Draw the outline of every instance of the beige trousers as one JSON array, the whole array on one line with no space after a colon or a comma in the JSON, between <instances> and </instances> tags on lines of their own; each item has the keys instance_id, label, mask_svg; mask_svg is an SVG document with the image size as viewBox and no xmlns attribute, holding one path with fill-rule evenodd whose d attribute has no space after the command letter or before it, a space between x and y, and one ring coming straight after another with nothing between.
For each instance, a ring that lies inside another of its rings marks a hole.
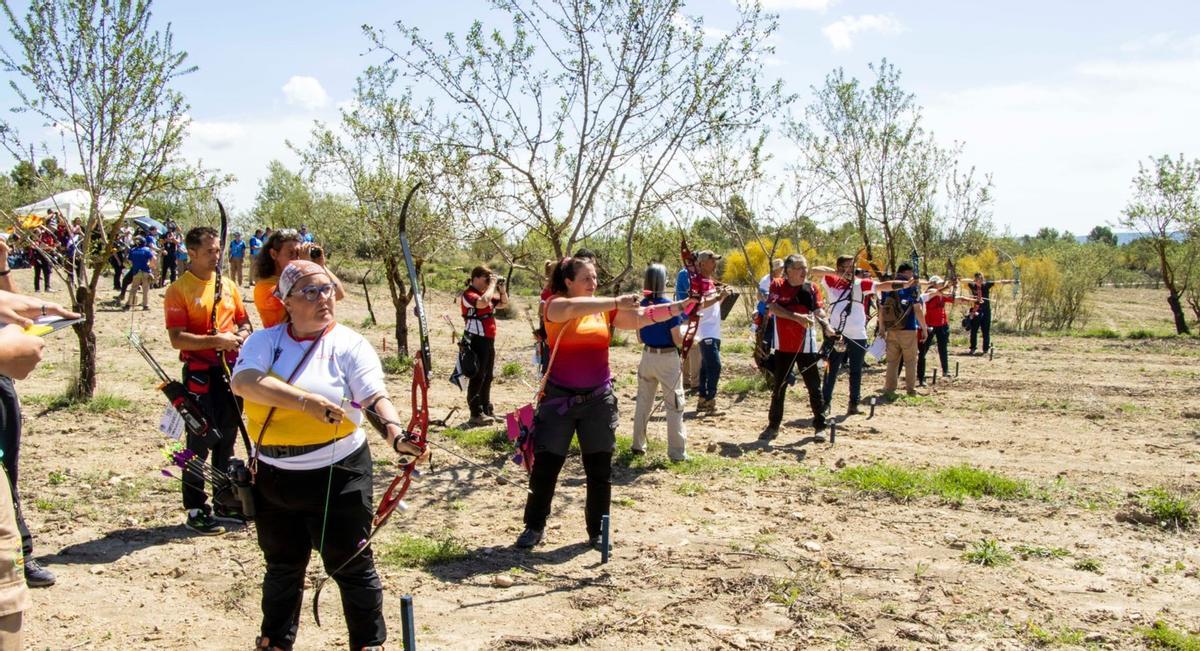
<instances>
[{"instance_id":1,"label":"beige trousers","mask_svg":"<svg viewBox=\"0 0 1200 651\"><path fill-rule=\"evenodd\" d=\"M697 338L690 349L686 361L686 374L684 378L684 388L696 388L699 384L699 378L702 361L702 356L700 350L699 339Z\"/></svg>"},{"instance_id":2,"label":"beige trousers","mask_svg":"<svg viewBox=\"0 0 1200 651\"><path fill-rule=\"evenodd\" d=\"M136 303L136 298L139 288L142 292L142 303L143 307L148 306L148 297L150 289L153 283L152 275L144 272L138 272L131 280L127 303L130 307Z\"/></svg>"},{"instance_id":3,"label":"beige trousers","mask_svg":"<svg viewBox=\"0 0 1200 651\"><path fill-rule=\"evenodd\" d=\"M884 389L884 393L896 391L898 383L898 369L902 356L904 363L906 391L911 392L915 391L917 368L918 347L916 330L888 330L886 337L886 352L887 366Z\"/></svg>"},{"instance_id":4,"label":"beige trousers","mask_svg":"<svg viewBox=\"0 0 1200 651\"><path fill-rule=\"evenodd\" d=\"M667 425L668 455L671 459L680 460L684 458L686 449L686 433L683 423L684 393L680 380L682 373L679 356L670 352L659 353L644 349L638 369L638 385L633 434L633 448L645 450L647 441L647 427L660 386L664 397L663 407Z\"/></svg>"}]
</instances>

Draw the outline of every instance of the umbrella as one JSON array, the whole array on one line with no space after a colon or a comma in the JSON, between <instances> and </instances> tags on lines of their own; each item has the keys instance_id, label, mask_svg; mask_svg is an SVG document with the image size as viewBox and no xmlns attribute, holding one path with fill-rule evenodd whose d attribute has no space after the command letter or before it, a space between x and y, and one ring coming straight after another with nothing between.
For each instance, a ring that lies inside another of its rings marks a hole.
<instances>
[{"instance_id":1,"label":"umbrella","mask_svg":"<svg viewBox=\"0 0 1200 651\"><path fill-rule=\"evenodd\" d=\"M148 216L140 216L132 219L131 221L138 226L143 228L149 231L152 227L157 228L159 233L162 234L166 233L166 227L160 222Z\"/></svg>"}]
</instances>

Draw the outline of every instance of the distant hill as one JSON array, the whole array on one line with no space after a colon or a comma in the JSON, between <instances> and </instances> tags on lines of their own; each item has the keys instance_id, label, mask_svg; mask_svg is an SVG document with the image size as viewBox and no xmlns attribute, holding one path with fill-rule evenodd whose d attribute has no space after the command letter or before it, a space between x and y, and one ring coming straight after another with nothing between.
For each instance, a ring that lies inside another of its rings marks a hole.
<instances>
[{"instance_id":1,"label":"distant hill","mask_svg":"<svg viewBox=\"0 0 1200 651\"><path fill-rule=\"evenodd\" d=\"M1127 244L1143 237L1143 234L1134 232L1117 232L1113 234L1116 235L1118 246ZM1185 235L1182 231L1173 234L1174 239L1181 241L1184 239ZM1087 243L1087 235L1085 235L1075 237L1078 243Z\"/></svg>"}]
</instances>

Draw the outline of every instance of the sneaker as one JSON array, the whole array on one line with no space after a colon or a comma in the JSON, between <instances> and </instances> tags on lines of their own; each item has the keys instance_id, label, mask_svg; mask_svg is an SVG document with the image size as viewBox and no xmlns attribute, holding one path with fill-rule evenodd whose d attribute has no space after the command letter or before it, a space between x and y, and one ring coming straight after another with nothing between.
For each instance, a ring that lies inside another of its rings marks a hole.
<instances>
[{"instance_id":1,"label":"sneaker","mask_svg":"<svg viewBox=\"0 0 1200 651\"><path fill-rule=\"evenodd\" d=\"M773 439L777 437L779 433L779 428L776 426L768 426L760 433L759 438L761 440L769 440Z\"/></svg>"},{"instance_id":2,"label":"sneaker","mask_svg":"<svg viewBox=\"0 0 1200 651\"><path fill-rule=\"evenodd\" d=\"M630 452L634 456L644 456L645 454L645 450L635 448L631 448Z\"/></svg>"},{"instance_id":3,"label":"sneaker","mask_svg":"<svg viewBox=\"0 0 1200 651\"><path fill-rule=\"evenodd\" d=\"M520 535L516 541L515 546L521 549L531 549L541 542L544 532L527 528Z\"/></svg>"},{"instance_id":4,"label":"sneaker","mask_svg":"<svg viewBox=\"0 0 1200 651\"><path fill-rule=\"evenodd\" d=\"M848 407L846 415L859 415L862 413L859 408L857 403L851 403Z\"/></svg>"},{"instance_id":5,"label":"sneaker","mask_svg":"<svg viewBox=\"0 0 1200 651\"><path fill-rule=\"evenodd\" d=\"M225 533L226 529L221 525L210 515L198 509L193 509L189 511L185 526L189 529L198 534L208 536L220 535Z\"/></svg>"},{"instance_id":6,"label":"sneaker","mask_svg":"<svg viewBox=\"0 0 1200 651\"><path fill-rule=\"evenodd\" d=\"M589 537L588 545L594 550L599 551L603 549L603 539L601 535L597 533L597 535Z\"/></svg>"},{"instance_id":7,"label":"sneaker","mask_svg":"<svg viewBox=\"0 0 1200 651\"><path fill-rule=\"evenodd\" d=\"M27 558L24 564L24 576L28 587L35 588L53 586L56 582L56 578L54 574L44 567L36 560L32 558Z\"/></svg>"},{"instance_id":8,"label":"sneaker","mask_svg":"<svg viewBox=\"0 0 1200 651\"><path fill-rule=\"evenodd\" d=\"M493 424L493 420L488 416L480 414L471 418L467 423L469 427L476 428L489 426Z\"/></svg>"},{"instance_id":9,"label":"sneaker","mask_svg":"<svg viewBox=\"0 0 1200 651\"><path fill-rule=\"evenodd\" d=\"M239 512L228 510L219 505L214 505L213 512L213 520L219 521L232 522L240 524L246 524L247 520L243 514Z\"/></svg>"},{"instance_id":10,"label":"sneaker","mask_svg":"<svg viewBox=\"0 0 1200 651\"><path fill-rule=\"evenodd\" d=\"M690 458L686 452L681 455L677 456L669 456L669 461L672 463L680 463L688 461Z\"/></svg>"}]
</instances>

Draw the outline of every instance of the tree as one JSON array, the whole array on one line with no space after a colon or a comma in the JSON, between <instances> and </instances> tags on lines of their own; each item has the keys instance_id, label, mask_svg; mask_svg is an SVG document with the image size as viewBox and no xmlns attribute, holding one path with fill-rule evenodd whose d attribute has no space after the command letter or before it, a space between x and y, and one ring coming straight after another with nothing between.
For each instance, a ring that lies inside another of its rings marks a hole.
<instances>
[{"instance_id":1,"label":"tree","mask_svg":"<svg viewBox=\"0 0 1200 651\"><path fill-rule=\"evenodd\" d=\"M1200 160L1186 160L1181 153L1176 159L1166 155L1150 158L1149 164L1139 162L1139 170L1133 181L1134 195L1124 210L1120 225L1135 230L1149 239L1156 253L1163 283L1168 291L1168 302L1173 314L1177 333L1188 333L1189 329L1181 303L1181 296L1187 291L1189 279L1186 274L1177 276L1169 252L1176 243L1177 234L1185 233L1194 238L1200 227Z\"/></svg>"},{"instance_id":2,"label":"tree","mask_svg":"<svg viewBox=\"0 0 1200 651\"><path fill-rule=\"evenodd\" d=\"M1116 247L1118 243L1117 237L1109 227L1101 225L1097 225L1090 232L1087 237L1087 242L1092 243L1100 243L1112 247Z\"/></svg>"},{"instance_id":3,"label":"tree","mask_svg":"<svg viewBox=\"0 0 1200 651\"><path fill-rule=\"evenodd\" d=\"M7 1L0 0L17 52L0 51L0 66L24 81L11 83L17 95L16 111L29 111L49 124L64 125L65 138L78 156L82 185L91 195L91 205L80 249L86 257L86 272L78 282L69 282L75 308L86 319L74 327L80 346L79 376L69 393L76 400L90 399L96 387L95 301L98 283L128 210L144 197L179 181L179 177L168 172L177 162L185 134L187 103L172 86L178 77L195 70L185 65L186 53L175 49L170 27L158 32L150 27L151 3L125 0L98 3L85 0L50 0L34 2L24 19L18 19ZM3 145L16 157L27 149L12 126L1 125ZM109 224L103 221L98 207L103 198L110 198L122 207L122 213Z\"/></svg>"},{"instance_id":4,"label":"tree","mask_svg":"<svg viewBox=\"0 0 1200 651\"><path fill-rule=\"evenodd\" d=\"M437 158L437 145L424 142L413 125L429 117L413 107L407 94L394 96L392 91L397 77L395 70L372 66L357 81L353 106L342 110L337 130L318 122L315 126L307 147L299 151L304 166L316 176L348 193L353 203L353 211L364 227L353 230L362 235L371 254L382 261L395 313L395 336L399 350L407 355L407 307L413 296L399 242L399 218L404 200L415 183L424 182L427 190L412 204L406 226L414 254L423 259L437 253L439 247L454 244L457 229L449 211L434 211L429 197L453 197L455 182L440 190L436 180L455 178L458 171L452 158Z\"/></svg>"},{"instance_id":5,"label":"tree","mask_svg":"<svg viewBox=\"0 0 1200 651\"><path fill-rule=\"evenodd\" d=\"M934 142L921 125L922 117L914 95L900 87L900 71L885 59L870 68L875 77L870 86L866 86L839 67L827 75L823 86L813 88L814 99L805 111L805 121L789 124L789 136L799 146L806 161L805 166L821 176L839 199L840 208L855 222L868 257L874 260L877 250L871 239L874 232L882 235L884 252L893 271L898 263L897 238L919 214L926 213L949 158Z\"/></svg>"},{"instance_id":6,"label":"tree","mask_svg":"<svg viewBox=\"0 0 1200 651\"><path fill-rule=\"evenodd\" d=\"M683 15L681 0L493 0L492 5L509 19L510 29L488 31L476 21L462 38L449 34L441 45L424 38L416 27L400 22L397 26L405 46L393 48L382 30L367 29L372 42L408 75L436 88L439 110L454 109L444 119L420 124L427 139L446 143L467 155L482 192L473 213L493 216L508 230L532 234L550 243L559 257L593 234L623 232L626 242L624 268L614 275L617 282L633 268L633 243L641 221L650 218L696 180L674 177L681 153L701 148L714 136L756 128L786 102L779 81L765 88L758 83L778 20L755 5L738 8L728 32L716 39L706 35L699 21Z\"/></svg>"}]
</instances>

